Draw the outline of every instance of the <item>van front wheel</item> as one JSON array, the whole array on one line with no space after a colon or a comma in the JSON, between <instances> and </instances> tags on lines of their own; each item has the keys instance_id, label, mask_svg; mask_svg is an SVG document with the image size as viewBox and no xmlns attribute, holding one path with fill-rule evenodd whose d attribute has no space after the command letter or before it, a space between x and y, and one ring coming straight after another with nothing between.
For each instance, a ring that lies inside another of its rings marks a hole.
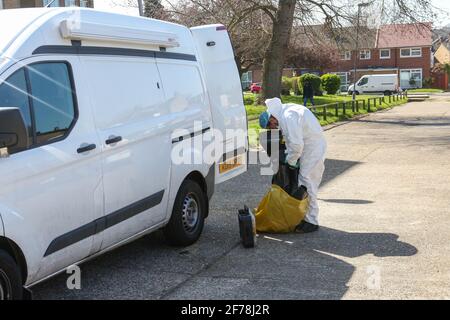
<instances>
[{"instance_id":1,"label":"van front wheel","mask_svg":"<svg viewBox=\"0 0 450 320\"><path fill-rule=\"evenodd\" d=\"M176 246L188 246L196 242L199 238L202 232L207 210L207 205L206 195L198 184L191 180L185 180L181 186L176 197L170 221L164 229L164 234L169 244Z\"/></svg>"},{"instance_id":2,"label":"van front wheel","mask_svg":"<svg viewBox=\"0 0 450 320\"><path fill-rule=\"evenodd\" d=\"M0 300L21 300L23 296L23 292L21 278L20 270L15 262L7 252L0 250Z\"/></svg>"}]
</instances>

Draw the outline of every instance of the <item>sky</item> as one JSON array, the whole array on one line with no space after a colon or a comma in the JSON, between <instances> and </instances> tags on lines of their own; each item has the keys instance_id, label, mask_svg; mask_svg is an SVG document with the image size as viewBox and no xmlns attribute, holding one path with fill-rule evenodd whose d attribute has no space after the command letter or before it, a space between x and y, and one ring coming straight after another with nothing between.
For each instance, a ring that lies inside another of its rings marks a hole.
<instances>
[{"instance_id":1,"label":"sky","mask_svg":"<svg viewBox=\"0 0 450 320\"><path fill-rule=\"evenodd\" d=\"M448 0L432 0L432 4L443 11L442 16L439 20L433 23L437 26L443 26L450 25L450 1Z\"/></svg>"},{"instance_id":2,"label":"sky","mask_svg":"<svg viewBox=\"0 0 450 320\"><path fill-rule=\"evenodd\" d=\"M139 15L137 7L133 8L127 7L127 0L94 0L95 8L100 10L109 11L126 14L135 15ZM434 22L434 26L437 27L445 26L450 24L450 0L431 0L433 6L440 9L440 16L438 20ZM171 0L172 3L174 3L178 0Z\"/></svg>"},{"instance_id":3,"label":"sky","mask_svg":"<svg viewBox=\"0 0 450 320\"><path fill-rule=\"evenodd\" d=\"M137 1L135 0L94 0L94 3L95 9L125 14L134 15L139 15L139 11L137 5ZM129 6L130 1L131 2L135 2L136 4L134 8ZM178 0L170 0L171 4L176 4ZM165 0L162 0L162 3L165 4Z\"/></svg>"},{"instance_id":4,"label":"sky","mask_svg":"<svg viewBox=\"0 0 450 320\"><path fill-rule=\"evenodd\" d=\"M137 8L127 8L126 5L126 1L124 0L94 0L94 5L95 9L106 11L115 12L125 14L135 15L139 15L139 12ZM123 4L122 6L119 4Z\"/></svg>"}]
</instances>

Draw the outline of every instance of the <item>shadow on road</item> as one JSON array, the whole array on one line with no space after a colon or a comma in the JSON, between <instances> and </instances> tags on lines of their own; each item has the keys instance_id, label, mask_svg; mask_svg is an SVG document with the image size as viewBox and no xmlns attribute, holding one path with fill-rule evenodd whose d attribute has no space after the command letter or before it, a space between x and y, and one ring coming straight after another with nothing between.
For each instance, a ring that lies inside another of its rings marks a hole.
<instances>
[{"instance_id":1,"label":"shadow on road","mask_svg":"<svg viewBox=\"0 0 450 320\"><path fill-rule=\"evenodd\" d=\"M312 249L341 256L355 258L367 254L372 254L377 257L412 256L417 254L418 250L413 246L404 242L398 241L399 236L391 233L354 233L322 227L316 237L312 237L306 241L310 242Z\"/></svg>"},{"instance_id":2,"label":"shadow on road","mask_svg":"<svg viewBox=\"0 0 450 320\"><path fill-rule=\"evenodd\" d=\"M335 178L343 174L355 166L356 166L362 163L361 162L344 160L329 159L325 159L325 170L322 181L321 186L323 186L331 181Z\"/></svg>"},{"instance_id":3,"label":"shadow on road","mask_svg":"<svg viewBox=\"0 0 450 320\"><path fill-rule=\"evenodd\" d=\"M418 253L417 248L410 244L398 240L398 235L390 233L354 233L323 227L317 233L305 235L289 234L281 235L261 234L259 245L267 256L271 255L272 259L266 259L258 263L263 263L265 272L280 275L280 288L275 288L274 299L283 292L289 292L289 294L279 298L288 299L342 299L348 289L348 283L356 270L355 266L338 257L354 258L366 255L373 255L377 257L401 257L412 256ZM370 268L377 267L376 263L367 264L368 279L370 275ZM290 279L283 280L282 274ZM366 286L366 282L358 285ZM252 262L244 259L247 264ZM282 256L289 255L290 259Z\"/></svg>"}]
</instances>

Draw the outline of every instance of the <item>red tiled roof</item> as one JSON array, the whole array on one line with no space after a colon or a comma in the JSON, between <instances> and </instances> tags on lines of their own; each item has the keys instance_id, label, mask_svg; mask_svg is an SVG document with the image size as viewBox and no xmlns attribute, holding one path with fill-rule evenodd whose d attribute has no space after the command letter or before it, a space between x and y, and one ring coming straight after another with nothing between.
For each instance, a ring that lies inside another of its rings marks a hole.
<instances>
[{"instance_id":1,"label":"red tiled roof","mask_svg":"<svg viewBox=\"0 0 450 320\"><path fill-rule=\"evenodd\" d=\"M355 27L345 27L338 29L329 30L325 29L323 25L312 25L310 26L294 27L292 32L291 41L296 42L303 47L316 47L319 45L324 45L336 47L336 49L343 50L352 50L355 46L356 38L355 40L356 32ZM371 49L376 47L376 36L377 30L361 26L359 29L358 48Z\"/></svg>"},{"instance_id":2,"label":"red tiled roof","mask_svg":"<svg viewBox=\"0 0 450 320\"><path fill-rule=\"evenodd\" d=\"M432 46L432 27L431 23L424 23L422 24L398 24L382 25L379 29L377 41L377 48L391 48L414 47Z\"/></svg>"}]
</instances>

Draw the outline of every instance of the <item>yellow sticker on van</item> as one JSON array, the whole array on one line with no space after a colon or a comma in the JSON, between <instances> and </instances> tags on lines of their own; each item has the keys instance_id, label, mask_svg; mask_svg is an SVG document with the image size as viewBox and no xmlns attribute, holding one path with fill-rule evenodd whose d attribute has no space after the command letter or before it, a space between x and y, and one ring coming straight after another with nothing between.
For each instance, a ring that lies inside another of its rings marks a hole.
<instances>
[{"instance_id":1,"label":"yellow sticker on van","mask_svg":"<svg viewBox=\"0 0 450 320\"><path fill-rule=\"evenodd\" d=\"M225 162L219 164L219 173L222 174L232 170L243 165L244 164L244 160L243 155L239 155L239 156L229 159Z\"/></svg>"}]
</instances>

